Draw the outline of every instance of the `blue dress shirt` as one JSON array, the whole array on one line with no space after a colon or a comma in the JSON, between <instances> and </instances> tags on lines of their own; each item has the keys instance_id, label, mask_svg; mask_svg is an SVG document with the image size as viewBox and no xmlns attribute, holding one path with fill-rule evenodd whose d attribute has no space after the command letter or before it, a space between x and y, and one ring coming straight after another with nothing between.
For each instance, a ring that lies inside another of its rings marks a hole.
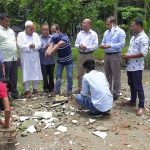
<instances>
[{"instance_id":1,"label":"blue dress shirt","mask_svg":"<svg viewBox=\"0 0 150 150\"><path fill-rule=\"evenodd\" d=\"M104 50L106 51L104 52L108 53L121 52L121 49L124 47L125 43L126 34L125 34L124 30L117 26L116 27L112 27L112 29L110 30L105 31L101 45L106 45L104 44L109 45L112 47Z\"/></svg>"}]
</instances>

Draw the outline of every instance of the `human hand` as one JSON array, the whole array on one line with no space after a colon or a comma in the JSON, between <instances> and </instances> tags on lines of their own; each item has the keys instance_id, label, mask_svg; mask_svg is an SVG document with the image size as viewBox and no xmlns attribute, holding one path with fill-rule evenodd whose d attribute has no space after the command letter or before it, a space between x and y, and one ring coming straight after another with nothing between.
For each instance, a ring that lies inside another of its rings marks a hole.
<instances>
[{"instance_id":1,"label":"human hand","mask_svg":"<svg viewBox=\"0 0 150 150\"><path fill-rule=\"evenodd\" d=\"M103 44L105 45L100 45L99 47L104 49L111 48L111 46L107 44Z\"/></svg>"},{"instance_id":2,"label":"human hand","mask_svg":"<svg viewBox=\"0 0 150 150\"><path fill-rule=\"evenodd\" d=\"M35 43L34 45L33 43L29 45L30 50L31 49L34 49L35 47Z\"/></svg>"},{"instance_id":3,"label":"human hand","mask_svg":"<svg viewBox=\"0 0 150 150\"><path fill-rule=\"evenodd\" d=\"M48 50L45 51L45 56L47 57L52 55L52 52Z\"/></svg>"},{"instance_id":4,"label":"human hand","mask_svg":"<svg viewBox=\"0 0 150 150\"><path fill-rule=\"evenodd\" d=\"M80 44L79 48L84 51L88 48L82 44Z\"/></svg>"},{"instance_id":5,"label":"human hand","mask_svg":"<svg viewBox=\"0 0 150 150\"><path fill-rule=\"evenodd\" d=\"M131 55L125 54L124 54L120 56L122 57L122 58L127 60L128 59L132 58L129 56Z\"/></svg>"}]
</instances>

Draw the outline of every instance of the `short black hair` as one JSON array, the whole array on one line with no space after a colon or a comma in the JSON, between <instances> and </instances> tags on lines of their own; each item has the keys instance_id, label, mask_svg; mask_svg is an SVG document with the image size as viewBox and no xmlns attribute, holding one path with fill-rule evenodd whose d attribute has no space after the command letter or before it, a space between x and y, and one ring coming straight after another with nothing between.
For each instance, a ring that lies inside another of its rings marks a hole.
<instances>
[{"instance_id":1,"label":"short black hair","mask_svg":"<svg viewBox=\"0 0 150 150\"><path fill-rule=\"evenodd\" d=\"M3 79L0 79L0 82L7 84L7 88L9 92L11 92L13 87L12 88L12 83L9 79L5 78L1 78Z\"/></svg>"},{"instance_id":2,"label":"short black hair","mask_svg":"<svg viewBox=\"0 0 150 150\"><path fill-rule=\"evenodd\" d=\"M4 20L6 18L4 17L11 18L8 14L4 13L0 13L0 20Z\"/></svg>"},{"instance_id":3,"label":"short black hair","mask_svg":"<svg viewBox=\"0 0 150 150\"><path fill-rule=\"evenodd\" d=\"M91 71L91 70L95 70L95 61L93 59L89 59L87 60L83 63L83 67Z\"/></svg>"},{"instance_id":4,"label":"short black hair","mask_svg":"<svg viewBox=\"0 0 150 150\"><path fill-rule=\"evenodd\" d=\"M111 16L106 19L106 20L111 22L112 23L116 24L117 22L115 17L113 16Z\"/></svg>"},{"instance_id":5,"label":"short black hair","mask_svg":"<svg viewBox=\"0 0 150 150\"><path fill-rule=\"evenodd\" d=\"M138 25L140 25L143 29L144 24L142 19L138 17L132 22L134 22Z\"/></svg>"},{"instance_id":6,"label":"short black hair","mask_svg":"<svg viewBox=\"0 0 150 150\"><path fill-rule=\"evenodd\" d=\"M55 29L61 31L61 29L60 25L56 24L52 24L51 27L54 26L57 28Z\"/></svg>"}]
</instances>

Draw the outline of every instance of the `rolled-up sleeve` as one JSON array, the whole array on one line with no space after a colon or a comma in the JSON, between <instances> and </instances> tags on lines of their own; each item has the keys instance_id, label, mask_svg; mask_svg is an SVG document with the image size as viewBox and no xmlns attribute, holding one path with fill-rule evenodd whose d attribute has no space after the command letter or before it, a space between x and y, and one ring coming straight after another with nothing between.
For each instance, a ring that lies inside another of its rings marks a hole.
<instances>
[{"instance_id":1,"label":"rolled-up sleeve","mask_svg":"<svg viewBox=\"0 0 150 150\"><path fill-rule=\"evenodd\" d=\"M143 56L145 57L147 55L149 46L149 39L145 37L143 37L140 42L140 50Z\"/></svg>"},{"instance_id":2,"label":"rolled-up sleeve","mask_svg":"<svg viewBox=\"0 0 150 150\"><path fill-rule=\"evenodd\" d=\"M110 44L111 48L116 49L122 49L124 47L125 43L126 35L124 31L122 29L120 32L119 30L118 37L118 41L115 42L117 43L112 43Z\"/></svg>"}]
</instances>

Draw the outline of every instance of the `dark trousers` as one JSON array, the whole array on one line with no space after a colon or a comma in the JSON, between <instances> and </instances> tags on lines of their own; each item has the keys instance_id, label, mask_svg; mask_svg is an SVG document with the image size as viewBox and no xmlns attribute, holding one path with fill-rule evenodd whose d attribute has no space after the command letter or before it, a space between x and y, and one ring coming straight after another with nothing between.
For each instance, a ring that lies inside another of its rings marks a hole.
<instances>
[{"instance_id":1,"label":"dark trousers","mask_svg":"<svg viewBox=\"0 0 150 150\"><path fill-rule=\"evenodd\" d=\"M4 62L5 68L5 77L9 79L10 79L11 83L12 83L12 87L11 96L13 97L18 96L17 86L18 74L18 61L11 61L9 62Z\"/></svg>"},{"instance_id":2,"label":"dark trousers","mask_svg":"<svg viewBox=\"0 0 150 150\"><path fill-rule=\"evenodd\" d=\"M41 64L41 68L43 77L43 88L44 92L45 90L52 91L54 90L54 72L55 64L45 65Z\"/></svg>"},{"instance_id":3,"label":"dark trousers","mask_svg":"<svg viewBox=\"0 0 150 150\"><path fill-rule=\"evenodd\" d=\"M145 98L144 95L144 91L142 83L142 70L138 70L140 71L127 71L128 81L129 87L130 85L131 95L131 101L136 102L137 97L138 95L139 101L139 105L137 106L144 108L144 102Z\"/></svg>"},{"instance_id":4,"label":"dark trousers","mask_svg":"<svg viewBox=\"0 0 150 150\"><path fill-rule=\"evenodd\" d=\"M0 79L4 78L3 67L2 65L4 64L0 63Z\"/></svg>"}]
</instances>

